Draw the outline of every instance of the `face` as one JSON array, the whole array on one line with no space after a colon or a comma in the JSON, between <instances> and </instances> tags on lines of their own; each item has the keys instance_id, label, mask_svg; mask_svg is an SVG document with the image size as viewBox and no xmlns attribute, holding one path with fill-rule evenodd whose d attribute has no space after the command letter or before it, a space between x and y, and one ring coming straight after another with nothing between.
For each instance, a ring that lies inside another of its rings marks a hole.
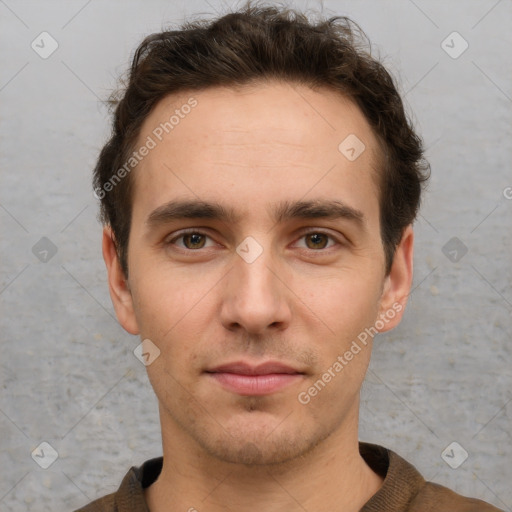
<instances>
[{"instance_id":1,"label":"face","mask_svg":"<svg viewBox=\"0 0 512 512\"><path fill-rule=\"evenodd\" d=\"M412 231L408 228L398 249L391 273L385 276L385 258L380 234L378 189L376 184L377 142L358 107L334 92L281 83L268 83L241 89L217 88L162 99L143 124L137 148L151 138L155 144L134 170L133 216L128 251L129 278L125 283L106 227L103 249L109 272L110 292L120 322L126 330L151 341L161 353L146 369L159 401L162 429L189 449L226 461L253 464L284 462L305 454L326 438L357 427L359 393L368 364L373 333L393 328L400 320L412 273ZM356 135L366 148L354 159L362 146L338 147L347 137ZM164 131L161 127L179 109L179 122Z\"/></svg>"}]
</instances>

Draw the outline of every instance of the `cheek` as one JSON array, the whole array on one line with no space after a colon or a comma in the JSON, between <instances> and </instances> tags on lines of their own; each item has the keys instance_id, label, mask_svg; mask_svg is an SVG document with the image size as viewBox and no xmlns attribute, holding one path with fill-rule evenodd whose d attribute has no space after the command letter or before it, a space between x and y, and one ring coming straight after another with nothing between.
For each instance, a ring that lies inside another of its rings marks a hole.
<instances>
[{"instance_id":1,"label":"cheek","mask_svg":"<svg viewBox=\"0 0 512 512\"><path fill-rule=\"evenodd\" d=\"M218 278L194 274L187 272L187 277L181 276L179 270L173 269L168 275L155 265L152 270L146 267L143 275L138 276L134 275L134 284L132 292L134 299L135 310L141 338L150 340L157 345L161 352L162 359L166 361L166 368L176 375L182 375L193 366L198 350L207 334L208 325L213 326L215 308L212 302L215 296L215 288Z\"/></svg>"},{"instance_id":2,"label":"cheek","mask_svg":"<svg viewBox=\"0 0 512 512\"><path fill-rule=\"evenodd\" d=\"M339 275L324 276L322 280L314 280L315 285L311 286L311 281L303 282L297 295L302 298L303 307L308 308L317 316L317 320L323 323L330 334L341 340L347 341L347 337L356 336L363 329L373 324L377 316L380 296L379 277L368 271L364 280L361 276L362 272L347 272L341 271Z\"/></svg>"},{"instance_id":3,"label":"cheek","mask_svg":"<svg viewBox=\"0 0 512 512\"><path fill-rule=\"evenodd\" d=\"M179 269L173 268L169 265L167 269L161 265L147 263L139 266L142 271L133 275L134 284L132 290L135 306L142 335L149 336L150 332L159 339L171 332L188 318L189 314L199 307L200 308L204 298L213 285L209 285L208 279L194 273L192 279L190 269L186 277L182 276Z\"/></svg>"},{"instance_id":4,"label":"cheek","mask_svg":"<svg viewBox=\"0 0 512 512\"><path fill-rule=\"evenodd\" d=\"M324 292L308 292L306 304L318 315L314 326L306 327L311 343L315 343L315 349L319 356L319 363L316 367L315 374L301 390L302 394L299 398L304 404L306 399L311 406L311 410L325 415L326 404L348 404L356 400L367 370L370 359L373 335L371 330L377 317L380 293L377 275L372 279L363 280L346 276L344 279L330 279ZM345 409L332 408L332 414L338 417ZM324 336L319 334L319 324L322 333L328 333Z\"/></svg>"}]
</instances>

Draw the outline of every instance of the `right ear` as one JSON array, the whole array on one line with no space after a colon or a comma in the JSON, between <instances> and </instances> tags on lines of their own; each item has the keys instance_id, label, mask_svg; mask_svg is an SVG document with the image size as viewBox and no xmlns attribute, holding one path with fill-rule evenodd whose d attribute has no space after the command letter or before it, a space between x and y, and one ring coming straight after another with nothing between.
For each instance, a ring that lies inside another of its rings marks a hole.
<instances>
[{"instance_id":1,"label":"right ear","mask_svg":"<svg viewBox=\"0 0 512 512\"><path fill-rule=\"evenodd\" d=\"M112 231L110 226L105 226L103 230L102 250L104 259L107 269L110 296L119 322L124 329L131 334L135 335L139 334L139 330L134 311L132 295L128 283L121 266L117 252Z\"/></svg>"}]
</instances>

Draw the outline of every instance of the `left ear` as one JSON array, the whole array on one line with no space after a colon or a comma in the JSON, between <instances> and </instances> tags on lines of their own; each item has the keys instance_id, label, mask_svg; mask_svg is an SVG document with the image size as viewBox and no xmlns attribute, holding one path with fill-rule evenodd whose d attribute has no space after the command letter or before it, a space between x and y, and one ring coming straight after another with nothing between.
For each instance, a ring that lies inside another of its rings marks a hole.
<instances>
[{"instance_id":1,"label":"left ear","mask_svg":"<svg viewBox=\"0 0 512 512\"><path fill-rule=\"evenodd\" d=\"M390 330L397 326L400 322L405 309L412 282L413 274L413 246L414 236L412 225L408 225L403 232L401 240L395 251L392 266L389 274L385 279L379 307L378 324L383 324L385 325L377 330L380 332L385 332Z\"/></svg>"}]
</instances>

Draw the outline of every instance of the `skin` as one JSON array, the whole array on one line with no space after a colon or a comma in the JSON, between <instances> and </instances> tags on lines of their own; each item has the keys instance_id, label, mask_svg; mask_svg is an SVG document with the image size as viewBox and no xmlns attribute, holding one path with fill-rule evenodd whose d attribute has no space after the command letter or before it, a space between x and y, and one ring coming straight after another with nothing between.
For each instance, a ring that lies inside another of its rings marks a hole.
<instances>
[{"instance_id":1,"label":"skin","mask_svg":"<svg viewBox=\"0 0 512 512\"><path fill-rule=\"evenodd\" d=\"M119 322L129 332L151 340L161 353L146 369L158 399L163 442L164 464L158 480L144 491L151 512L197 509L210 511L359 510L382 485L382 478L372 471L358 452L359 394L370 359L371 341L306 405L299 402L297 394L310 388L363 331L399 303L403 308L379 330L390 330L400 322L412 281L413 235L411 225L405 230L389 275L385 276L385 258L380 236L377 140L358 106L335 92L278 82L266 82L242 88L213 88L188 94L172 95L160 101L143 124L139 139L140 143L192 96L199 103L140 163L134 173L133 217L128 250L128 279L123 275L108 225L103 232L103 252L108 272L110 293ZM304 373L292 385L265 396L243 396L223 388L204 371L215 366L241 360L255 364L272 359L289 365ZM207 219L183 219L150 226L146 218L157 208L176 198L219 202L241 214L238 223ZM364 214L362 224L350 219L290 219L276 224L269 208L280 201L314 200L339 200ZM352 163L337 148L350 133L365 143L366 150ZM235 250L250 235L264 251L250 264ZM206 237L178 238L184 228L196 228Z\"/></svg>"}]
</instances>

